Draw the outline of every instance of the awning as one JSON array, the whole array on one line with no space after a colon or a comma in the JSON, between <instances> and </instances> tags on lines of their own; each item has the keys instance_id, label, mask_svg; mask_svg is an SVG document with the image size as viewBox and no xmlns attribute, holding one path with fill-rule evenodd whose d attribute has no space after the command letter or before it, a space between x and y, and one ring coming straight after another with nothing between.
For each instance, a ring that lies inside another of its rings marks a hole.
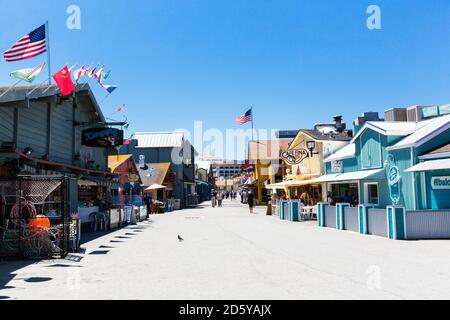
<instances>
[{"instance_id":1,"label":"awning","mask_svg":"<svg viewBox=\"0 0 450 320\"><path fill-rule=\"evenodd\" d=\"M424 172L428 171L445 170L450 170L450 158L446 159L444 159L428 161L423 162L416 165L404 171L407 172Z\"/></svg>"},{"instance_id":2,"label":"awning","mask_svg":"<svg viewBox=\"0 0 450 320\"><path fill-rule=\"evenodd\" d=\"M78 186L87 186L87 187L91 186L95 186L99 185L95 182L90 180L84 179L79 179L78 182Z\"/></svg>"},{"instance_id":3,"label":"awning","mask_svg":"<svg viewBox=\"0 0 450 320\"><path fill-rule=\"evenodd\" d=\"M294 187L308 185L313 184L317 184L320 182L316 182L316 179L311 179L309 180L290 180L278 183L272 184L267 186L267 189L285 189L285 187Z\"/></svg>"},{"instance_id":4,"label":"awning","mask_svg":"<svg viewBox=\"0 0 450 320\"><path fill-rule=\"evenodd\" d=\"M326 175L314 180L315 183L338 182L345 181L356 181L370 179L376 180L380 180L385 178L385 169L378 169L376 170L367 170L363 171L349 172L341 174L336 174Z\"/></svg>"},{"instance_id":5,"label":"awning","mask_svg":"<svg viewBox=\"0 0 450 320\"><path fill-rule=\"evenodd\" d=\"M157 190L166 189L166 186L155 184L145 189L145 191L152 191Z\"/></svg>"}]
</instances>

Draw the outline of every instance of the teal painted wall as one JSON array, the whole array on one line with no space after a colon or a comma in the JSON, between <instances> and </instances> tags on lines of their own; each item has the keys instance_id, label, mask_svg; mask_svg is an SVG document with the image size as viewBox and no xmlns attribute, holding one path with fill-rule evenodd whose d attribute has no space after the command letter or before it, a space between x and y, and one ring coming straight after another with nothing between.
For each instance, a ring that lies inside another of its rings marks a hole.
<instances>
[{"instance_id":1,"label":"teal painted wall","mask_svg":"<svg viewBox=\"0 0 450 320\"><path fill-rule=\"evenodd\" d=\"M361 151L360 149L361 167L363 169L373 169L382 167L382 154L381 145L382 141L381 136L379 133L369 129L362 134L358 140L360 145Z\"/></svg>"},{"instance_id":2,"label":"teal painted wall","mask_svg":"<svg viewBox=\"0 0 450 320\"><path fill-rule=\"evenodd\" d=\"M432 178L439 176L450 176L450 170L446 170L444 171L439 171L429 172L425 174L426 178L425 182L426 186L427 199L428 209L438 210L445 209L450 209L450 189L444 190L433 190L432 185Z\"/></svg>"}]
</instances>

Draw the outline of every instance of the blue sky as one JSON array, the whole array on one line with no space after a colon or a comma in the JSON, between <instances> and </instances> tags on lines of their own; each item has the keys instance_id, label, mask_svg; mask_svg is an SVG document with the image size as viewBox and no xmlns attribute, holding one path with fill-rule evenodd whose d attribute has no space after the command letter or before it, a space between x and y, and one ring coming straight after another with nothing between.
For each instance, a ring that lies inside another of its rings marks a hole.
<instances>
[{"instance_id":1,"label":"blue sky","mask_svg":"<svg viewBox=\"0 0 450 320\"><path fill-rule=\"evenodd\" d=\"M65 64L102 63L114 69L109 82L121 86L102 106L106 117L124 102L127 106L126 115L131 122L130 132L169 130L181 128L191 129L195 120L204 120L204 128L235 128L234 119L252 105L255 109L255 124L257 128L299 129L311 127L316 122L329 120L335 114L342 113L348 123L364 111L382 111L391 107L418 104L438 104L450 102L450 2L445 0L388 1L340 0L295 0L279 1L257 0L136 0L128 1L40 0L38 5L32 0L0 1L2 16L0 23L0 51L4 51L19 38L44 22L50 20L53 71ZM0 84L5 85L15 82L7 76L13 70L36 65L45 60L45 55L22 63L0 62ZM371 4L380 5L382 12L382 30L371 31L366 28L366 9ZM67 30L66 25L66 7L76 3L81 9L81 30ZM106 94L94 84L99 101Z\"/></svg>"}]
</instances>

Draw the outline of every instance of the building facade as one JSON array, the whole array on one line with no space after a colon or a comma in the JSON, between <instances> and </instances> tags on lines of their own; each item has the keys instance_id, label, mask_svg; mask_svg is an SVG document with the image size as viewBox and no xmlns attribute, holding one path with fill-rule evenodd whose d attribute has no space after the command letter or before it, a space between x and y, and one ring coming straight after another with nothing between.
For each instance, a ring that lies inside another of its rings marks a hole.
<instances>
[{"instance_id":1,"label":"building facade","mask_svg":"<svg viewBox=\"0 0 450 320\"><path fill-rule=\"evenodd\" d=\"M189 141L185 139L183 132L147 132L143 133L136 133L130 144L122 147L119 152L121 154L131 154L140 168L147 164L170 163L170 171L174 173L173 193L173 197L180 201L181 208L185 208L191 205L195 204L196 191L195 190L195 163L196 151Z\"/></svg>"}]
</instances>

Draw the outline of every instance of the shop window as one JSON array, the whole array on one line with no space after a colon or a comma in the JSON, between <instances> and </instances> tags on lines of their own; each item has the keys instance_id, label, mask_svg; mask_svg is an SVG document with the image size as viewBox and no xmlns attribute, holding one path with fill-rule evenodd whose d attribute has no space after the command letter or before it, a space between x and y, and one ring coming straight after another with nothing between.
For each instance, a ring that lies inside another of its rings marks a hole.
<instances>
[{"instance_id":1,"label":"shop window","mask_svg":"<svg viewBox=\"0 0 450 320\"><path fill-rule=\"evenodd\" d=\"M369 184L365 184L365 203L368 204L375 205L379 205L379 195L378 184L376 183L367 183Z\"/></svg>"}]
</instances>

